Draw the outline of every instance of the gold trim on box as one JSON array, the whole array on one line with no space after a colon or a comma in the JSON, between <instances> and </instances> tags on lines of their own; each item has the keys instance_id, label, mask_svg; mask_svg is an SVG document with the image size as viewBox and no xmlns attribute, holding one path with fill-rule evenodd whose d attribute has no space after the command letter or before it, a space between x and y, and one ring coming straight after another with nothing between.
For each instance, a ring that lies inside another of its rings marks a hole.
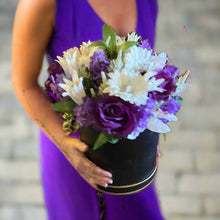
<instances>
[{"instance_id":1,"label":"gold trim on box","mask_svg":"<svg viewBox=\"0 0 220 220\"><path fill-rule=\"evenodd\" d=\"M148 184L141 188L135 191L127 192L123 192L125 193L121 192L116 193L112 192L106 191L99 189L98 190L104 193L106 193L114 195L128 195L136 193L146 188L153 182L154 178L153 176L153 178Z\"/></svg>"},{"instance_id":2,"label":"gold trim on box","mask_svg":"<svg viewBox=\"0 0 220 220\"><path fill-rule=\"evenodd\" d=\"M134 191L128 192L120 192L116 193L103 190L99 188L97 190L101 191L101 192L110 194L115 195L127 195L131 194L136 193L146 188L153 182L155 175L154 175L157 169L157 163L156 166L154 170L150 176L144 180L138 183L130 185L124 186L108 186L108 188L128 188L129 190L129 187L136 186L141 184L145 182L151 178L153 176L154 176L150 182L141 188Z\"/></svg>"},{"instance_id":3,"label":"gold trim on box","mask_svg":"<svg viewBox=\"0 0 220 220\"><path fill-rule=\"evenodd\" d=\"M134 184L121 186L115 186L109 185L108 188L127 188L136 186L141 184L145 182L151 178L155 173L157 169L157 165L155 168L149 177L148 177L142 181Z\"/></svg>"}]
</instances>

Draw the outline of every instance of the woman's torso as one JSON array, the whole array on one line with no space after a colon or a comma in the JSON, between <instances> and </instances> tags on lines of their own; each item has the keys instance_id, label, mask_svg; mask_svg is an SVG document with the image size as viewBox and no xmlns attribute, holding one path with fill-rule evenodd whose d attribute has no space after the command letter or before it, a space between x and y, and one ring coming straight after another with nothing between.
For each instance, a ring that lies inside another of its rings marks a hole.
<instances>
[{"instance_id":1,"label":"woman's torso","mask_svg":"<svg viewBox=\"0 0 220 220\"><path fill-rule=\"evenodd\" d=\"M115 10L113 11L114 7L108 5L104 8L100 0L91 1L83 0L56 0L56 10L54 30L51 37L47 50L47 56L50 63L58 56L62 55L63 51L75 46L79 46L82 42L86 42L89 40L94 41L102 38L102 27L105 22L111 25L115 28L117 33L121 35L134 29L141 35L143 39L148 39L153 47L154 43L157 11L157 4L156 0L130 0L128 1L122 0L120 5L115 4ZM113 20L111 17L111 13L115 17ZM128 7L129 1L132 7ZM120 18L120 10L121 11L121 17Z\"/></svg>"}]
</instances>

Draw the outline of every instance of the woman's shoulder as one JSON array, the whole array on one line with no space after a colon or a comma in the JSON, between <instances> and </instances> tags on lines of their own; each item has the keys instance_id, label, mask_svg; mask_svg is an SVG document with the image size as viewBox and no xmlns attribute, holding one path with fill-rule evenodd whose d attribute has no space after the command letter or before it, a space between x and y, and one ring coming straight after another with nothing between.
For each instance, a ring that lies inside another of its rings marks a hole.
<instances>
[{"instance_id":1,"label":"woman's shoulder","mask_svg":"<svg viewBox=\"0 0 220 220\"><path fill-rule=\"evenodd\" d=\"M19 0L15 16L15 21L18 21L20 25L21 24L26 28L28 27L37 29L38 28L48 27L48 25L52 28L55 22L56 4L56 0Z\"/></svg>"},{"instance_id":2,"label":"woman's shoulder","mask_svg":"<svg viewBox=\"0 0 220 220\"><path fill-rule=\"evenodd\" d=\"M52 7L55 7L56 5L56 0L19 0L19 3L17 4L25 4L29 7L30 6L34 6L44 9L46 8L49 9Z\"/></svg>"},{"instance_id":3,"label":"woman's shoulder","mask_svg":"<svg viewBox=\"0 0 220 220\"><path fill-rule=\"evenodd\" d=\"M32 14L32 13L39 16L40 17L47 17L51 16L51 20L54 16L56 9L56 0L19 0L18 7L19 9L25 13L29 13Z\"/></svg>"}]
</instances>

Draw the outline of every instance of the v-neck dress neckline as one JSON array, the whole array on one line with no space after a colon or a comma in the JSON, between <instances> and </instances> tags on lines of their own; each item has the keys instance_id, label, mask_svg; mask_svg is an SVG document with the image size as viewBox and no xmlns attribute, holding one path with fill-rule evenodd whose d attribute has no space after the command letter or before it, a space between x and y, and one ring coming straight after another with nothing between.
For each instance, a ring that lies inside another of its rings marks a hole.
<instances>
[{"instance_id":1,"label":"v-neck dress neckline","mask_svg":"<svg viewBox=\"0 0 220 220\"><path fill-rule=\"evenodd\" d=\"M86 3L88 8L92 13L94 15L95 19L99 20L97 21L100 22L103 26L105 23L103 20L96 12L87 0L85 0ZM136 18L136 28L135 26L134 31L138 32L139 28L139 20L140 22L139 15L140 17L139 8L139 0L135 0L136 8L136 16L135 14Z\"/></svg>"}]
</instances>

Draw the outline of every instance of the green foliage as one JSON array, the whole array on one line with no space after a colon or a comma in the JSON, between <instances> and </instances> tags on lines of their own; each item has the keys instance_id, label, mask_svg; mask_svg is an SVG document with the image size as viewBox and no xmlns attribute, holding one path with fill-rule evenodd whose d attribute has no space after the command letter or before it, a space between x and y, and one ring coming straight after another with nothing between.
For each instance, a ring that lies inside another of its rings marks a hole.
<instances>
[{"instance_id":1,"label":"green foliage","mask_svg":"<svg viewBox=\"0 0 220 220\"><path fill-rule=\"evenodd\" d=\"M75 105L75 102L74 104L73 100L70 99L66 101L57 102L51 105L51 108L59 112L65 113L69 113L71 114Z\"/></svg>"},{"instance_id":2,"label":"green foliage","mask_svg":"<svg viewBox=\"0 0 220 220\"><path fill-rule=\"evenodd\" d=\"M83 78L83 83L85 90L85 92L88 97L92 97L91 90L92 87L93 89L94 84L93 80L90 78Z\"/></svg>"},{"instance_id":3,"label":"green foliage","mask_svg":"<svg viewBox=\"0 0 220 220\"><path fill-rule=\"evenodd\" d=\"M166 137L167 135L168 134L164 133L163 134L164 141L166 141Z\"/></svg>"},{"instance_id":4,"label":"green foliage","mask_svg":"<svg viewBox=\"0 0 220 220\"><path fill-rule=\"evenodd\" d=\"M104 24L103 27L103 37L104 41L107 41L110 36L109 45L108 45L109 47L109 51L112 59L116 58L117 56L117 49L116 38L116 34L114 30L110 25Z\"/></svg>"},{"instance_id":5,"label":"green foliage","mask_svg":"<svg viewBox=\"0 0 220 220\"><path fill-rule=\"evenodd\" d=\"M63 117L63 128L66 132L67 130L67 135L73 132L72 127L73 118L72 114L66 113L64 113L62 117Z\"/></svg>"},{"instance_id":6,"label":"green foliage","mask_svg":"<svg viewBox=\"0 0 220 220\"><path fill-rule=\"evenodd\" d=\"M114 59L117 58L118 54L119 51L122 50L124 51L133 46L138 44L138 42L134 41L127 41L118 47L117 46L117 41L116 34L114 30L110 25L106 24L104 24L103 27L103 40L99 40L92 43L91 44L89 47L99 46L100 47L105 51L107 55L110 59Z\"/></svg>"},{"instance_id":7,"label":"green foliage","mask_svg":"<svg viewBox=\"0 0 220 220\"><path fill-rule=\"evenodd\" d=\"M119 49L122 49L124 51L128 49L133 46L137 45L139 43L136 41L128 41L124 42L124 43L120 45Z\"/></svg>"},{"instance_id":8,"label":"green foliage","mask_svg":"<svg viewBox=\"0 0 220 220\"><path fill-rule=\"evenodd\" d=\"M177 102L177 103L181 105L183 101L183 98L179 96Z\"/></svg>"},{"instance_id":9,"label":"green foliage","mask_svg":"<svg viewBox=\"0 0 220 220\"><path fill-rule=\"evenodd\" d=\"M105 41L101 40L96 41L92 42L89 46L89 48L92 47L98 46L104 48L102 49L107 49L108 47L108 46Z\"/></svg>"},{"instance_id":10,"label":"green foliage","mask_svg":"<svg viewBox=\"0 0 220 220\"><path fill-rule=\"evenodd\" d=\"M102 132L100 132L100 133L94 144L93 149L96 150L98 149L106 143L109 142L113 144L117 143L119 139L109 134Z\"/></svg>"},{"instance_id":11,"label":"green foliage","mask_svg":"<svg viewBox=\"0 0 220 220\"><path fill-rule=\"evenodd\" d=\"M73 133L77 133L77 132L79 129L80 128L76 121L75 120L73 124L72 122L73 126L72 124L73 128L72 131L73 129Z\"/></svg>"}]
</instances>

